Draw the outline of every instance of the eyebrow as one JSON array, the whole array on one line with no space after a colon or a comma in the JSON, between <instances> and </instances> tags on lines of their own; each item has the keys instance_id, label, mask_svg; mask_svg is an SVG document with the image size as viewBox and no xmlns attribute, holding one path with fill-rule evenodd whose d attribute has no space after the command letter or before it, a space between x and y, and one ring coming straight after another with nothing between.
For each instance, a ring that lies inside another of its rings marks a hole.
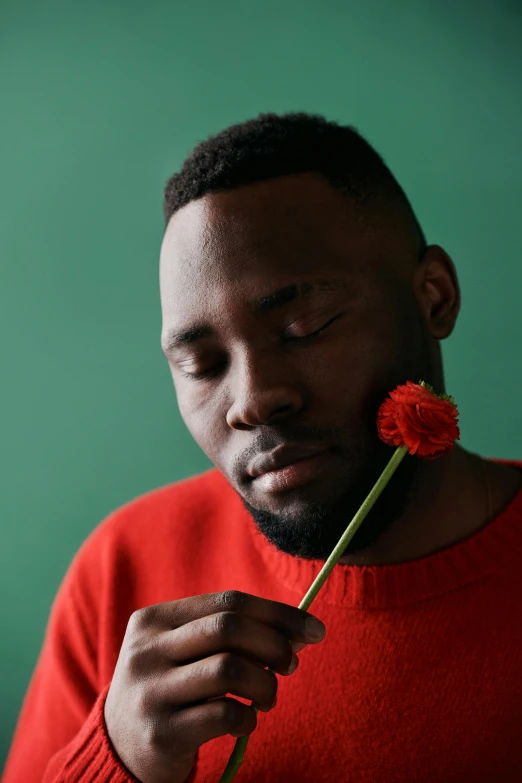
<instances>
[{"instance_id":1,"label":"eyebrow","mask_svg":"<svg viewBox=\"0 0 522 783\"><path fill-rule=\"evenodd\" d=\"M346 281L334 280L319 280L314 283L304 281L284 287L267 295L256 298L247 303L247 307L250 312L257 315L270 313L300 298L307 298L315 292L327 292L346 287ZM168 330L162 339L162 347L165 352L180 346L190 344L205 338L213 336L216 332L208 325L198 325L182 331Z\"/></svg>"}]
</instances>

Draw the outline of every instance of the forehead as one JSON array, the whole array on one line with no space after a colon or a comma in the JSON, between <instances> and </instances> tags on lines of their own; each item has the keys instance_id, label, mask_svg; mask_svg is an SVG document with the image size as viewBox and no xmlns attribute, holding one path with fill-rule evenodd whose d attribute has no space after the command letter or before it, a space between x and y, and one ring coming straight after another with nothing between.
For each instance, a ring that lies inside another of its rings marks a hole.
<instances>
[{"instance_id":1,"label":"forehead","mask_svg":"<svg viewBox=\"0 0 522 783\"><path fill-rule=\"evenodd\" d=\"M208 195L186 205L173 215L166 230L161 250L160 271L162 298L181 295L190 299L241 287L250 288L252 296L258 293L264 283L269 290L297 278L324 277L327 272L340 273L362 268L367 261L369 234L363 230L359 212L352 203L317 175L305 174L272 179L228 191Z\"/></svg>"}]
</instances>

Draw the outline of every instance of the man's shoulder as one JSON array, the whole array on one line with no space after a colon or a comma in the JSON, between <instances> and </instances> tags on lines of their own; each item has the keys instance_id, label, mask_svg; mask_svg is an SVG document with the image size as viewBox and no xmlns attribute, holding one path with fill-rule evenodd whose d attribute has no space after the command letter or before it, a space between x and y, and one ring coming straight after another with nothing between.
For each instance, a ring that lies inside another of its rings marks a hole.
<instances>
[{"instance_id":1,"label":"man's shoulder","mask_svg":"<svg viewBox=\"0 0 522 783\"><path fill-rule=\"evenodd\" d=\"M151 508L172 511L172 504L198 503L202 499L208 497L218 500L233 492L228 482L216 468L212 468L207 471L172 482L147 491L136 496L117 508L112 515L140 513Z\"/></svg>"},{"instance_id":2,"label":"man's shoulder","mask_svg":"<svg viewBox=\"0 0 522 783\"><path fill-rule=\"evenodd\" d=\"M74 627L76 621L90 638L90 644L97 644L96 637L100 624L116 634L119 648L129 616L136 608L198 593L211 591L190 582L192 572L199 573L200 569L194 569L194 563L203 542L216 535L227 546L226 538L231 535L227 521L239 516L240 503L235 492L221 473L214 469L153 489L135 497L114 510L99 522L74 555L55 599L52 620L55 628ZM80 615L81 621L73 620Z\"/></svg>"},{"instance_id":3,"label":"man's shoulder","mask_svg":"<svg viewBox=\"0 0 522 783\"><path fill-rule=\"evenodd\" d=\"M228 507L235 499L235 493L226 479L215 467L200 474L188 477L147 491L129 500L111 512L98 526L94 532L99 534L118 537L139 534L145 529L150 534L155 529L165 526L169 528L182 526L189 518L192 522L202 520L219 513L220 509Z\"/></svg>"},{"instance_id":4,"label":"man's shoulder","mask_svg":"<svg viewBox=\"0 0 522 783\"><path fill-rule=\"evenodd\" d=\"M224 477L217 469L213 468L202 473L167 484L138 495L115 509L99 522L81 546L74 559L77 566L87 568L95 562L97 571L102 563L113 563L117 560L137 563L160 557L167 547L174 556L176 550L186 551L203 537L208 527L213 527L238 507L238 496Z\"/></svg>"}]
</instances>

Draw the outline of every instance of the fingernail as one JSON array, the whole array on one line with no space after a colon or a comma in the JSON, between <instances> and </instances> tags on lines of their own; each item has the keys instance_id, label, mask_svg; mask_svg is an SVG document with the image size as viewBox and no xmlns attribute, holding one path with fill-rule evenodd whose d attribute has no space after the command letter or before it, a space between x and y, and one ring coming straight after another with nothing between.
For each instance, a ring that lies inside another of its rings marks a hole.
<instances>
[{"instance_id":1,"label":"fingernail","mask_svg":"<svg viewBox=\"0 0 522 783\"><path fill-rule=\"evenodd\" d=\"M288 671L288 675L289 674L293 673L296 669L298 665L299 661L295 653L293 653L292 659L287 671Z\"/></svg>"},{"instance_id":2,"label":"fingernail","mask_svg":"<svg viewBox=\"0 0 522 783\"><path fill-rule=\"evenodd\" d=\"M326 629L324 625L320 621L313 617L306 618L305 627L305 635L309 638L314 641L319 641L324 638L326 633Z\"/></svg>"}]
</instances>

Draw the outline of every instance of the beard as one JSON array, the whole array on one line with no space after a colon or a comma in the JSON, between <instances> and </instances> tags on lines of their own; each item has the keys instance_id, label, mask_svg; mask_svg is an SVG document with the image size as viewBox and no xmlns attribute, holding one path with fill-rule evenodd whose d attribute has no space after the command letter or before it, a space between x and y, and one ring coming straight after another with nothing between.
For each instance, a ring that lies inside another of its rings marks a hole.
<instances>
[{"instance_id":1,"label":"beard","mask_svg":"<svg viewBox=\"0 0 522 783\"><path fill-rule=\"evenodd\" d=\"M393 453L389 446L379 441L375 446L374 453L358 470L349 487L340 486L331 493L333 497L331 501L322 503L310 501L296 519L295 515L276 514L266 510L255 508L242 498L243 503L259 530L277 549L290 555L304 559L315 559L325 561L330 555L349 524L368 495ZM413 500L421 475L423 465L419 459L406 455L373 507L356 532L344 551L343 555L356 555L376 543L394 524Z\"/></svg>"}]
</instances>

